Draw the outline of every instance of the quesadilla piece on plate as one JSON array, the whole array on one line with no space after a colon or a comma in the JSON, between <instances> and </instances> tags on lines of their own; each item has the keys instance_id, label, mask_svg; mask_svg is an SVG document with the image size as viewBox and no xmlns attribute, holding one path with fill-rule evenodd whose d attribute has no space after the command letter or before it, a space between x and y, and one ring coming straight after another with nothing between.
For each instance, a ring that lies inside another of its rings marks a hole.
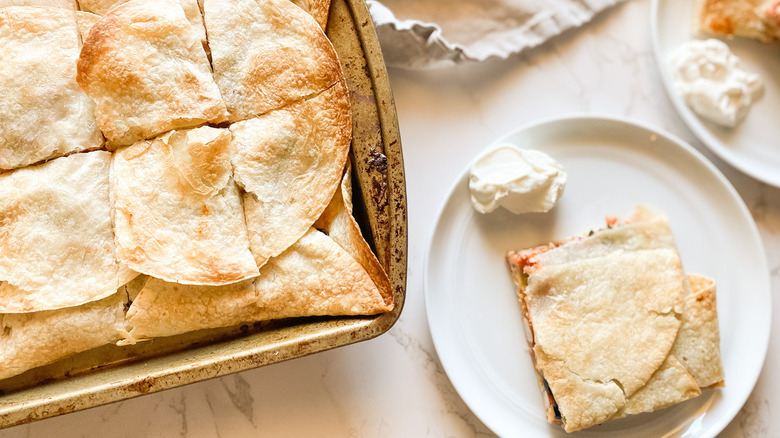
<instances>
[{"instance_id":1,"label":"quesadilla piece on plate","mask_svg":"<svg viewBox=\"0 0 780 438\"><path fill-rule=\"evenodd\" d=\"M696 16L696 20L701 31L713 34L742 36L768 42L780 39L780 21L778 21L778 0L698 0Z\"/></svg>"},{"instance_id":2,"label":"quesadilla piece on plate","mask_svg":"<svg viewBox=\"0 0 780 438\"><path fill-rule=\"evenodd\" d=\"M201 11L197 0L179 0L186 17L201 40L203 44L206 44L206 36ZM99 15L104 15L116 6L126 3L131 0L79 0L79 5L81 10L93 13Z\"/></svg>"},{"instance_id":3,"label":"quesadilla piece on plate","mask_svg":"<svg viewBox=\"0 0 780 438\"><path fill-rule=\"evenodd\" d=\"M117 262L109 209L109 170L111 154L105 151L95 151L59 158L43 164L20 169L0 175L0 313L32 312L74 306L107 297L136 275Z\"/></svg>"},{"instance_id":4,"label":"quesadilla piece on plate","mask_svg":"<svg viewBox=\"0 0 780 438\"><path fill-rule=\"evenodd\" d=\"M665 361L642 388L638 390L628 398L626 404L611 418L616 419L631 415L658 410L701 395L701 389L694 379L680 363L675 356L670 354Z\"/></svg>"},{"instance_id":5,"label":"quesadilla piece on plate","mask_svg":"<svg viewBox=\"0 0 780 438\"><path fill-rule=\"evenodd\" d=\"M111 175L111 192L118 259L136 271L170 281L188 284L223 285L258 276L258 270L250 249L239 191L232 178L231 156L233 151L230 130L205 126L189 130L171 131L155 139L139 142L129 147L118 150L114 155Z\"/></svg>"},{"instance_id":6,"label":"quesadilla piece on plate","mask_svg":"<svg viewBox=\"0 0 780 438\"><path fill-rule=\"evenodd\" d=\"M118 341L125 327L125 306L129 302L125 285L106 298L77 306L54 310L20 314L0 314L0 361L3 365L0 369L0 379L11 377L36 367L48 364L71 355Z\"/></svg>"},{"instance_id":7,"label":"quesadilla piece on plate","mask_svg":"<svg viewBox=\"0 0 780 438\"><path fill-rule=\"evenodd\" d=\"M697 392L695 381L684 373L669 356L680 329L685 297L691 294L667 219L639 206L630 221L571 240L517 252L509 252L507 258L518 292L534 363L546 403L549 421L561 421L568 432L596 425L622 412L641 410L643 405L683 401ZM678 384L663 398L654 390L652 379ZM641 393L629 404L632 396L644 387L646 394Z\"/></svg>"},{"instance_id":8,"label":"quesadilla piece on plate","mask_svg":"<svg viewBox=\"0 0 780 438\"><path fill-rule=\"evenodd\" d=\"M243 202L252 253L258 266L262 266L269 258L278 255L301 237L325 209L338 186L347 157L351 135L351 115L346 88L343 82L338 83L317 96L265 114L256 118L232 124L230 128L234 136L235 152L233 163L236 181L245 191Z\"/></svg>"},{"instance_id":9,"label":"quesadilla piece on plate","mask_svg":"<svg viewBox=\"0 0 780 438\"><path fill-rule=\"evenodd\" d=\"M95 105L79 87L76 81L76 63L80 49L80 17L88 14L60 9L33 7L0 7L0 45L3 49L4 62L0 66L0 170L18 168L74 152L101 148L103 141L95 117Z\"/></svg>"},{"instance_id":10,"label":"quesadilla piece on plate","mask_svg":"<svg viewBox=\"0 0 780 438\"><path fill-rule=\"evenodd\" d=\"M326 231L328 235L358 262L368 273L388 306L393 306L394 297L391 284L387 275L363 236L361 230L352 213L351 163L348 161L340 187L335 193L332 199L320 217L315 221L314 228Z\"/></svg>"},{"instance_id":11,"label":"quesadilla piece on plate","mask_svg":"<svg viewBox=\"0 0 780 438\"><path fill-rule=\"evenodd\" d=\"M714 280L698 274L689 274L688 279L692 290L685 298L680 330L670 353L674 355L702 388L712 388L724 385L724 373L720 353L720 341L716 300L716 289Z\"/></svg>"},{"instance_id":12,"label":"quesadilla piece on plate","mask_svg":"<svg viewBox=\"0 0 780 438\"><path fill-rule=\"evenodd\" d=\"M218 123L226 120L226 109L212 75L206 53L197 34L187 19L180 3L175 0L134 0L113 8L96 23L85 40L78 62L77 82L97 104L97 121L111 149L132 144L170 130L197 126L209 122Z\"/></svg>"},{"instance_id":13,"label":"quesadilla piece on plate","mask_svg":"<svg viewBox=\"0 0 780 438\"><path fill-rule=\"evenodd\" d=\"M259 115L321 92L342 79L342 73L336 53L327 37L311 16L288 0L204 0L204 17L211 51L214 76L227 106L231 121L238 121Z\"/></svg>"},{"instance_id":14,"label":"quesadilla piece on plate","mask_svg":"<svg viewBox=\"0 0 780 438\"><path fill-rule=\"evenodd\" d=\"M195 330L229 326L249 322L295 317L334 315L369 315L384 312L390 309L369 275L349 254L325 234L311 228L302 238L280 255L271 259L261 269L258 278L226 286L214 287L181 285L150 278L128 311L129 336L134 340L175 335Z\"/></svg>"},{"instance_id":15,"label":"quesadilla piece on plate","mask_svg":"<svg viewBox=\"0 0 780 438\"><path fill-rule=\"evenodd\" d=\"M320 26L324 32L326 29L331 0L292 0L292 2L310 14Z\"/></svg>"},{"instance_id":16,"label":"quesadilla piece on plate","mask_svg":"<svg viewBox=\"0 0 780 438\"><path fill-rule=\"evenodd\" d=\"M718 322L715 298L715 284L713 280L698 274L687 274L690 287L689 294L685 296L685 301L681 319L681 326L666 362L656 372L647 384L629 398L626 405L612 418L618 418L628 415L655 411L699 395L702 389L723 386L724 377L720 355Z\"/></svg>"}]
</instances>

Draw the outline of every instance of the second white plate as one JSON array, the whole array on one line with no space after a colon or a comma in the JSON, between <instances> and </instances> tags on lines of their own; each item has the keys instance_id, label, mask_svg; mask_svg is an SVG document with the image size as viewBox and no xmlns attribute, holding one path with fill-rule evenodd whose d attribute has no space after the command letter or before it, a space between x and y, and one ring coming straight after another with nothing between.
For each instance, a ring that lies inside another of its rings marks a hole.
<instances>
[{"instance_id":1,"label":"second white plate","mask_svg":"<svg viewBox=\"0 0 780 438\"><path fill-rule=\"evenodd\" d=\"M670 98L678 113L697 138L722 159L749 175L773 186L780 187L780 44L768 44L743 38L720 38L728 44L731 50L744 61L747 68L761 76L765 88L763 96L753 105L744 121L735 128L724 128L700 118L688 107L674 88L669 65L669 59L672 53L685 42L695 39L707 39L707 35L696 35L693 26L695 0L653 0L651 16L654 53L664 85Z\"/></svg>"},{"instance_id":2,"label":"second white plate","mask_svg":"<svg viewBox=\"0 0 780 438\"><path fill-rule=\"evenodd\" d=\"M437 219L425 264L425 298L430 327L438 355L455 388L476 415L500 436L567 436L559 426L547 424L523 330L522 317L504 259L506 250L526 248L603 227L605 215L628 217L638 203L649 204L668 213L686 271L705 274L716 279L726 388L705 391L701 396L673 408L608 423L578 433L583 436L622 436L643 437L680 436L713 437L731 421L748 397L760 373L768 345L770 325L770 297L769 274L761 241L749 211L724 176L693 148L668 135L622 120L592 117L576 117L548 121L520 129L496 141L544 151L563 164L570 178L558 206L549 213L516 216L502 209L484 216L474 211L469 201L468 168L454 185Z\"/></svg>"}]
</instances>

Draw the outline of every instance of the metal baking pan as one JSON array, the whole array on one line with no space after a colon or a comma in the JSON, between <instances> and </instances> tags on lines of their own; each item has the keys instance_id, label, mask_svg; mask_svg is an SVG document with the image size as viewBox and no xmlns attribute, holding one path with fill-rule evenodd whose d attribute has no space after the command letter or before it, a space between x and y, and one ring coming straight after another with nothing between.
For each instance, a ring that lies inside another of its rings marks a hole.
<instances>
[{"instance_id":1,"label":"metal baking pan","mask_svg":"<svg viewBox=\"0 0 780 438\"><path fill-rule=\"evenodd\" d=\"M258 323L223 329L201 331L120 348L110 345L75 355L0 382L0 428L21 424L291 359L376 337L390 329L400 315L405 297L407 262L407 223L405 181L401 147L396 114L387 74L375 31L364 0L333 0L327 32L337 51L343 66L352 102L353 120L352 158L355 213L365 235L388 274L394 289L395 307L392 312L372 317L323 317L291 319Z\"/></svg>"}]
</instances>

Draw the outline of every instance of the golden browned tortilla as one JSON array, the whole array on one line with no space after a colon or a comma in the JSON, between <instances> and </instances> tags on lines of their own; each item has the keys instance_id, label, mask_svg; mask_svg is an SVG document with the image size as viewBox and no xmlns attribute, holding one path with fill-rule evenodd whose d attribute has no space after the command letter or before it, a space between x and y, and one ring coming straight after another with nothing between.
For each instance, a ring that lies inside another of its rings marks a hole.
<instances>
[{"instance_id":1,"label":"golden browned tortilla","mask_svg":"<svg viewBox=\"0 0 780 438\"><path fill-rule=\"evenodd\" d=\"M195 129L171 131L153 140L143 141L114 152L111 175L112 205L118 259L136 271L170 281L186 284L223 285L258 276L258 270L250 249L240 193L232 177L232 136L228 129L204 126Z\"/></svg>"},{"instance_id":2,"label":"golden browned tortilla","mask_svg":"<svg viewBox=\"0 0 780 438\"><path fill-rule=\"evenodd\" d=\"M0 45L4 61L0 65L0 170L23 167L66 154L103 147L103 140L95 120L95 105L79 87L76 81L76 64L81 46L81 17L92 14L37 7L0 7Z\"/></svg>"},{"instance_id":3,"label":"golden browned tortilla","mask_svg":"<svg viewBox=\"0 0 780 438\"><path fill-rule=\"evenodd\" d=\"M356 260L325 234L312 228L297 242L277 257L272 258L261 269L257 278L225 286L216 287L183 285L150 278L128 310L129 336L130 341L167 336L203 329L230 326L248 322L294 317L326 315L367 315L383 312L390 309L369 275Z\"/></svg>"},{"instance_id":4,"label":"golden browned tortilla","mask_svg":"<svg viewBox=\"0 0 780 438\"><path fill-rule=\"evenodd\" d=\"M214 76L227 106L231 121L243 120L316 94L330 87L341 79L341 68L333 46L317 23L311 16L288 0L204 0L204 17L211 51Z\"/></svg>"},{"instance_id":5,"label":"golden browned tortilla","mask_svg":"<svg viewBox=\"0 0 780 438\"><path fill-rule=\"evenodd\" d=\"M186 17L180 3L175 0L134 0L113 8L95 24L85 40L77 65L78 69L77 79L80 86L97 105L97 122L111 149L132 144L170 130L197 126L208 122L217 123L227 120L225 105L212 75L208 60L199 36Z\"/></svg>"},{"instance_id":6,"label":"golden browned tortilla","mask_svg":"<svg viewBox=\"0 0 780 438\"><path fill-rule=\"evenodd\" d=\"M325 209L339 184L348 153L351 134L351 115L346 87L342 81L316 96L257 117L230 125L235 151L233 166L237 183L244 191L243 202L252 253L258 266L262 266L268 259L281 253L302 236Z\"/></svg>"},{"instance_id":7,"label":"golden browned tortilla","mask_svg":"<svg viewBox=\"0 0 780 438\"><path fill-rule=\"evenodd\" d=\"M137 297L131 297L133 303L128 312L128 320L131 330L126 335L126 342L173 335L195 330L229 326L249 322L301 316L374 314L392 310L394 305L392 291L389 280L360 233L359 228L351 214L350 172L346 171L339 189L323 214L306 234L280 255L272 258L261 268L258 277L229 285L216 287L180 285L150 278Z\"/></svg>"},{"instance_id":8,"label":"golden browned tortilla","mask_svg":"<svg viewBox=\"0 0 780 438\"><path fill-rule=\"evenodd\" d=\"M128 298L128 289L130 285L125 285L104 299L76 306L53 310L28 313L0 314L0 361L3 365L0 369L0 379L11 377L36 367L48 364L67 356L115 342L120 339L125 326L125 308Z\"/></svg>"},{"instance_id":9,"label":"golden browned tortilla","mask_svg":"<svg viewBox=\"0 0 780 438\"><path fill-rule=\"evenodd\" d=\"M0 80L0 177L0 364L0 380L106 343L131 344L140 340L270 319L334 315L373 315L394 309L392 284L353 219L348 159L352 126L350 98L336 52L323 32L329 7L329 0L137 0L0 0L0 44L7 49Z\"/></svg>"},{"instance_id":10,"label":"golden browned tortilla","mask_svg":"<svg viewBox=\"0 0 780 438\"><path fill-rule=\"evenodd\" d=\"M329 14L330 4L330 0L292 0L293 3L300 7L311 15L324 31L326 30L327 22Z\"/></svg>"},{"instance_id":11,"label":"golden browned tortilla","mask_svg":"<svg viewBox=\"0 0 780 438\"><path fill-rule=\"evenodd\" d=\"M20 169L0 175L0 313L16 313L49 310L79 305L105 297L113 293L136 274L117 261L109 209L109 169L111 154L105 151L94 151L55 159L44 164Z\"/></svg>"},{"instance_id":12,"label":"golden browned tortilla","mask_svg":"<svg viewBox=\"0 0 780 438\"><path fill-rule=\"evenodd\" d=\"M701 31L713 34L742 36L767 42L777 40L780 36L780 29L774 19L766 14L772 2L765 0L698 0L696 16L696 20Z\"/></svg>"},{"instance_id":13,"label":"golden browned tortilla","mask_svg":"<svg viewBox=\"0 0 780 438\"><path fill-rule=\"evenodd\" d=\"M628 222L561 243L508 253L507 258L520 301L533 361L545 401L548 420L561 422L567 432L583 429L613 418L660 409L699 395L702 387L722 381L716 315L713 301L707 301L708 291L695 276L696 291L692 291L682 267L667 219L640 206Z\"/></svg>"}]
</instances>

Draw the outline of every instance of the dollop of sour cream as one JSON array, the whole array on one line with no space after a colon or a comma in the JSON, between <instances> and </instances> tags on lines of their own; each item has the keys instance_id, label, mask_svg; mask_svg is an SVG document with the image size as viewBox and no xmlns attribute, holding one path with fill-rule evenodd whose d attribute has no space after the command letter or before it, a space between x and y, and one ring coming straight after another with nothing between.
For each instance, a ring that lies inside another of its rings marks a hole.
<instances>
[{"instance_id":1,"label":"dollop of sour cream","mask_svg":"<svg viewBox=\"0 0 780 438\"><path fill-rule=\"evenodd\" d=\"M725 43L716 39L689 41L677 49L671 57L671 64L675 87L689 106L700 116L718 124L728 127L734 127L746 116L751 105L762 94L763 85L758 74L747 71L740 58L733 54Z\"/></svg>"},{"instance_id":2,"label":"dollop of sour cream","mask_svg":"<svg viewBox=\"0 0 780 438\"><path fill-rule=\"evenodd\" d=\"M546 212L554 207L562 193L567 180L567 176L562 166L547 154L536 150L522 149L510 144L502 144L486 151L476 159L471 167L469 184L472 204L479 213L489 213L501 206L516 214L531 212Z\"/></svg>"}]
</instances>

